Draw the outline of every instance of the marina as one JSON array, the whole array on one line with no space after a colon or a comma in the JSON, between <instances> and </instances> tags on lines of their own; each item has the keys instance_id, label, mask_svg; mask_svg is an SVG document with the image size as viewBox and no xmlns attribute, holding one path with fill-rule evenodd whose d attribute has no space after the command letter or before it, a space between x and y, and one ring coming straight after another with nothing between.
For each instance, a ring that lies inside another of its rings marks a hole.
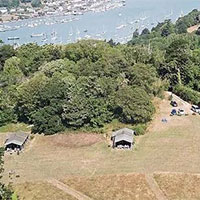
<instances>
[{"instance_id":1,"label":"marina","mask_svg":"<svg viewBox=\"0 0 200 200\"><path fill-rule=\"evenodd\" d=\"M132 38L132 33L137 29L140 31L146 27L150 29L159 22L170 18L174 21L179 17L195 8L200 8L199 0L178 0L175 2L172 0L152 0L150 4L150 0L124 0L122 1L98 1L90 6L88 10L84 6L82 11L80 6L75 13L75 11L67 13L62 12L58 14L54 13L48 13L48 16L43 16L5 23L0 23L0 37L4 43L12 44L16 43L19 45L25 44L31 42L35 42L41 45L43 44L52 43L58 44L63 43L69 43L84 39L88 39L92 38L102 40L108 40L112 38L115 42L125 43ZM76 6L78 7L78 2Z\"/></svg>"}]
</instances>

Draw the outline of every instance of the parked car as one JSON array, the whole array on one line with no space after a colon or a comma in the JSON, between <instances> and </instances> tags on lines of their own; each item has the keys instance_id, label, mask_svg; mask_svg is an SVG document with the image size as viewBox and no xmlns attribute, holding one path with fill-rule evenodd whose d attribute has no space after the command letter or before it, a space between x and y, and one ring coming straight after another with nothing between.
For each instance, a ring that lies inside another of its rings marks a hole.
<instances>
[{"instance_id":1,"label":"parked car","mask_svg":"<svg viewBox=\"0 0 200 200\"><path fill-rule=\"evenodd\" d=\"M176 109L172 109L170 116L171 115L172 116L177 114L177 113Z\"/></svg>"},{"instance_id":2,"label":"parked car","mask_svg":"<svg viewBox=\"0 0 200 200\"><path fill-rule=\"evenodd\" d=\"M196 105L192 105L192 108L191 109L193 112L200 113L200 108Z\"/></svg>"},{"instance_id":3,"label":"parked car","mask_svg":"<svg viewBox=\"0 0 200 200\"><path fill-rule=\"evenodd\" d=\"M177 107L178 105L176 101L171 101L170 103L173 107Z\"/></svg>"},{"instance_id":4,"label":"parked car","mask_svg":"<svg viewBox=\"0 0 200 200\"><path fill-rule=\"evenodd\" d=\"M178 111L178 115L181 115L179 116L184 115L185 115L185 111L183 109L179 109Z\"/></svg>"}]
</instances>

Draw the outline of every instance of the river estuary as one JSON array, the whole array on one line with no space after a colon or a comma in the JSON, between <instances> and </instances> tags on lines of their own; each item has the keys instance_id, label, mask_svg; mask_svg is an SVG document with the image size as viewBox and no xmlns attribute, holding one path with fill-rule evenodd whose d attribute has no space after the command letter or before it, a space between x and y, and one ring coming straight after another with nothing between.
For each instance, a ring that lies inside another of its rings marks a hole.
<instances>
[{"instance_id":1,"label":"river estuary","mask_svg":"<svg viewBox=\"0 0 200 200\"><path fill-rule=\"evenodd\" d=\"M76 41L76 40L93 38L96 39L104 39L108 40L112 38L114 41L124 43L130 40L135 29L143 29L146 27L150 28L165 19L169 18L174 21L180 16L186 14L195 8L200 9L200 0L126 0L126 6L103 12L89 12L83 15L75 16L66 16L48 17L34 19L30 19L16 22L11 22L4 25L11 27L18 27L16 30L0 32L0 39L9 44L18 43L19 45L31 42L37 42L38 44L55 43L68 43ZM8 40L9 37L15 37L20 39L14 40Z\"/></svg>"}]
</instances>

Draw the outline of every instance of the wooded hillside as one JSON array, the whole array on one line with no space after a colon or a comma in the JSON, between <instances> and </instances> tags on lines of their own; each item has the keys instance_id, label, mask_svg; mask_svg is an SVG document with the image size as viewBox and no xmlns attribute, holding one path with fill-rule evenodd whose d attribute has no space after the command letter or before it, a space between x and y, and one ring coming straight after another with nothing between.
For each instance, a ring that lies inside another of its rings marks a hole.
<instances>
[{"instance_id":1,"label":"wooded hillside","mask_svg":"<svg viewBox=\"0 0 200 200\"><path fill-rule=\"evenodd\" d=\"M136 125L150 121L154 112L154 107L152 103L153 97L162 95L162 90L167 89L172 90L184 98L197 104L199 103L198 97L200 90L200 37L196 34L190 34L179 31L180 26L180 22L188 26L198 23L199 11L194 10L187 16L181 18L174 24L169 20L159 24L150 31L146 29L140 34L136 32L133 35L133 39L127 45L115 44L112 40L107 43L102 41L88 40L66 45L49 45L39 46L35 44L24 45L15 50L10 45L2 45L0 49L0 83L1 87L0 91L1 95L0 104L0 125L4 125L11 122L23 122L34 125L32 131L41 133L50 134L62 131L66 129L78 129L82 128L90 130L98 129L115 119L125 123Z\"/></svg>"}]
</instances>

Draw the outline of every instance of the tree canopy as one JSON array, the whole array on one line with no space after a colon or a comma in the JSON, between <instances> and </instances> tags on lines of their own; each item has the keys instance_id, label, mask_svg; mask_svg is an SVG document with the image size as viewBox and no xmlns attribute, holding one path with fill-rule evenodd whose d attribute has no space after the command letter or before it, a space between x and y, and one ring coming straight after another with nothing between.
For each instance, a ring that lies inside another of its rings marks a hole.
<instances>
[{"instance_id":1,"label":"tree canopy","mask_svg":"<svg viewBox=\"0 0 200 200\"><path fill-rule=\"evenodd\" d=\"M199 22L199 11L194 10L186 16L178 19L177 23L172 23L170 19L160 23L151 30L145 29L141 33L137 30L133 33L133 37L131 41L124 45L114 43L113 40L108 41L84 40L72 44L62 45L46 45L40 46L36 44L31 44L23 45L15 50L10 45L1 45L0 50L0 125L3 125L10 122L23 122L34 125L32 131L35 133L51 134L69 129L93 129L100 128L114 119L127 123L135 124L144 123L150 121L154 112L154 107L152 101L157 94L159 97L164 89L169 89L186 97L184 90L188 91L192 90L197 92L189 92L191 101L195 99L192 95L196 95L200 90L200 37L195 32L191 34L187 33L180 28L182 22L186 28Z\"/></svg>"}]
</instances>

